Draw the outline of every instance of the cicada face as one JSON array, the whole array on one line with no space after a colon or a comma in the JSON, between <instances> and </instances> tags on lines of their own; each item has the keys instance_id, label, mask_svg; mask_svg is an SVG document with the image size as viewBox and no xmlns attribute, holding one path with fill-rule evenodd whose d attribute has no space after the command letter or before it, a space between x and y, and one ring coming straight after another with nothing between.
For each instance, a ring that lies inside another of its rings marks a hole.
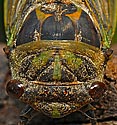
<instances>
[{"instance_id":1,"label":"cicada face","mask_svg":"<svg viewBox=\"0 0 117 125\"><path fill-rule=\"evenodd\" d=\"M72 112L79 110L84 106L98 100L106 90L106 86L103 82L104 68L107 57L105 57L105 54L108 49L110 45L110 41L113 33L114 26L110 26L112 21L111 17L115 18L110 11L107 5L111 6L110 3L114 6L115 5L115 1L110 2L103 0L100 2L97 0L97 2L93 1L69 0L45 0L21 1L13 0L12 2L6 1L8 5L8 18L6 22L6 29L8 38L7 49L9 49L8 57L12 76L12 80L7 84L7 91L11 96L15 97L24 102L30 105L36 110L41 111L47 115L55 118L62 117ZM105 11L108 13L101 13Z\"/></svg>"}]
</instances>

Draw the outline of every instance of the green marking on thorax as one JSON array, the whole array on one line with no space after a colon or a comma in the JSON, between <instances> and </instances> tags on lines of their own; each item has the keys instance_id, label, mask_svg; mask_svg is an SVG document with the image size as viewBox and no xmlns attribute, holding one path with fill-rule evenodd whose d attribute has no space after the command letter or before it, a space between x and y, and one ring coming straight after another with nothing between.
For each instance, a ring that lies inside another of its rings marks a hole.
<instances>
[{"instance_id":1,"label":"green marking on thorax","mask_svg":"<svg viewBox=\"0 0 117 125\"><path fill-rule=\"evenodd\" d=\"M61 78L61 65L59 55L56 55L55 58L54 62L54 66L53 79L56 80L60 80Z\"/></svg>"},{"instance_id":2,"label":"green marking on thorax","mask_svg":"<svg viewBox=\"0 0 117 125\"><path fill-rule=\"evenodd\" d=\"M70 52L66 52L65 55L65 57L63 57L67 60L68 66L69 64L72 68L77 69L82 63L82 62L81 58L76 57L74 54Z\"/></svg>"},{"instance_id":3,"label":"green marking on thorax","mask_svg":"<svg viewBox=\"0 0 117 125\"><path fill-rule=\"evenodd\" d=\"M39 66L39 68L45 65L46 65L47 62L50 57L51 53L50 55L51 52L45 51L47 52L42 52L40 55L35 57L32 61L32 65L33 65L38 68Z\"/></svg>"}]
</instances>

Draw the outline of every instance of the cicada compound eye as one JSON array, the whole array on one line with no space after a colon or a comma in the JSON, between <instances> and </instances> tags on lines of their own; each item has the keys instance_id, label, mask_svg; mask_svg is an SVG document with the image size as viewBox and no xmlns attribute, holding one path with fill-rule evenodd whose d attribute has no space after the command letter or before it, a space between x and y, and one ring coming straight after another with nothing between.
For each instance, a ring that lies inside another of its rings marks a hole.
<instances>
[{"instance_id":1,"label":"cicada compound eye","mask_svg":"<svg viewBox=\"0 0 117 125\"><path fill-rule=\"evenodd\" d=\"M6 90L9 96L17 98L17 99L21 97L24 92L24 88L22 83L20 81L16 80L11 80L7 83Z\"/></svg>"},{"instance_id":2,"label":"cicada compound eye","mask_svg":"<svg viewBox=\"0 0 117 125\"><path fill-rule=\"evenodd\" d=\"M94 82L91 87L89 91L89 95L95 100L97 100L101 97L102 97L104 93L107 89L106 85L102 82L96 81L98 82Z\"/></svg>"}]
</instances>

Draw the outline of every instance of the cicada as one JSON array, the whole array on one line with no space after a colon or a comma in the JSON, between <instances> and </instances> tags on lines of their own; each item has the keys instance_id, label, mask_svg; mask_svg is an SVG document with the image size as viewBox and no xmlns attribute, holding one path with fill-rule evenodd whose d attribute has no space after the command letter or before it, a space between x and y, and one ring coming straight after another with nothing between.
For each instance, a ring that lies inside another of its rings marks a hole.
<instances>
[{"instance_id":1,"label":"cicada","mask_svg":"<svg viewBox=\"0 0 117 125\"><path fill-rule=\"evenodd\" d=\"M7 47L3 49L7 55L12 78L6 85L6 90L9 95L18 99L24 102L28 105L23 111L20 116L21 120L20 125L25 125L32 116L32 112L35 110L41 112L50 117L55 118L61 118L71 113L78 111L87 116L85 112L90 109L93 112L94 109L92 103L96 103L103 96L107 89L106 85L104 82L104 73L106 64L108 60L112 53L110 47L112 39L114 32L116 21L117 1L115 0L4 0L5 12L5 28L7 39ZM92 125L96 125L96 119L93 115L88 117L91 118Z\"/></svg>"}]
</instances>

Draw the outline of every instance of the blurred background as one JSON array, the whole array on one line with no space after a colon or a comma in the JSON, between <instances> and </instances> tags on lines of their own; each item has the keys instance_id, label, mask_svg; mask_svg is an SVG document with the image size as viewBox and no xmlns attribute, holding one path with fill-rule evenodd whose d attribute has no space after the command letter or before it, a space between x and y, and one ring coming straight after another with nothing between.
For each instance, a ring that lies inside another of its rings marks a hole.
<instances>
[{"instance_id":1,"label":"blurred background","mask_svg":"<svg viewBox=\"0 0 117 125\"><path fill-rule=\"evenodd\" d=\"M5 35L4 31L3 18L3 1L5 0L0 0L0 42L5 42Z\"/></svg>"}]
</instances>

